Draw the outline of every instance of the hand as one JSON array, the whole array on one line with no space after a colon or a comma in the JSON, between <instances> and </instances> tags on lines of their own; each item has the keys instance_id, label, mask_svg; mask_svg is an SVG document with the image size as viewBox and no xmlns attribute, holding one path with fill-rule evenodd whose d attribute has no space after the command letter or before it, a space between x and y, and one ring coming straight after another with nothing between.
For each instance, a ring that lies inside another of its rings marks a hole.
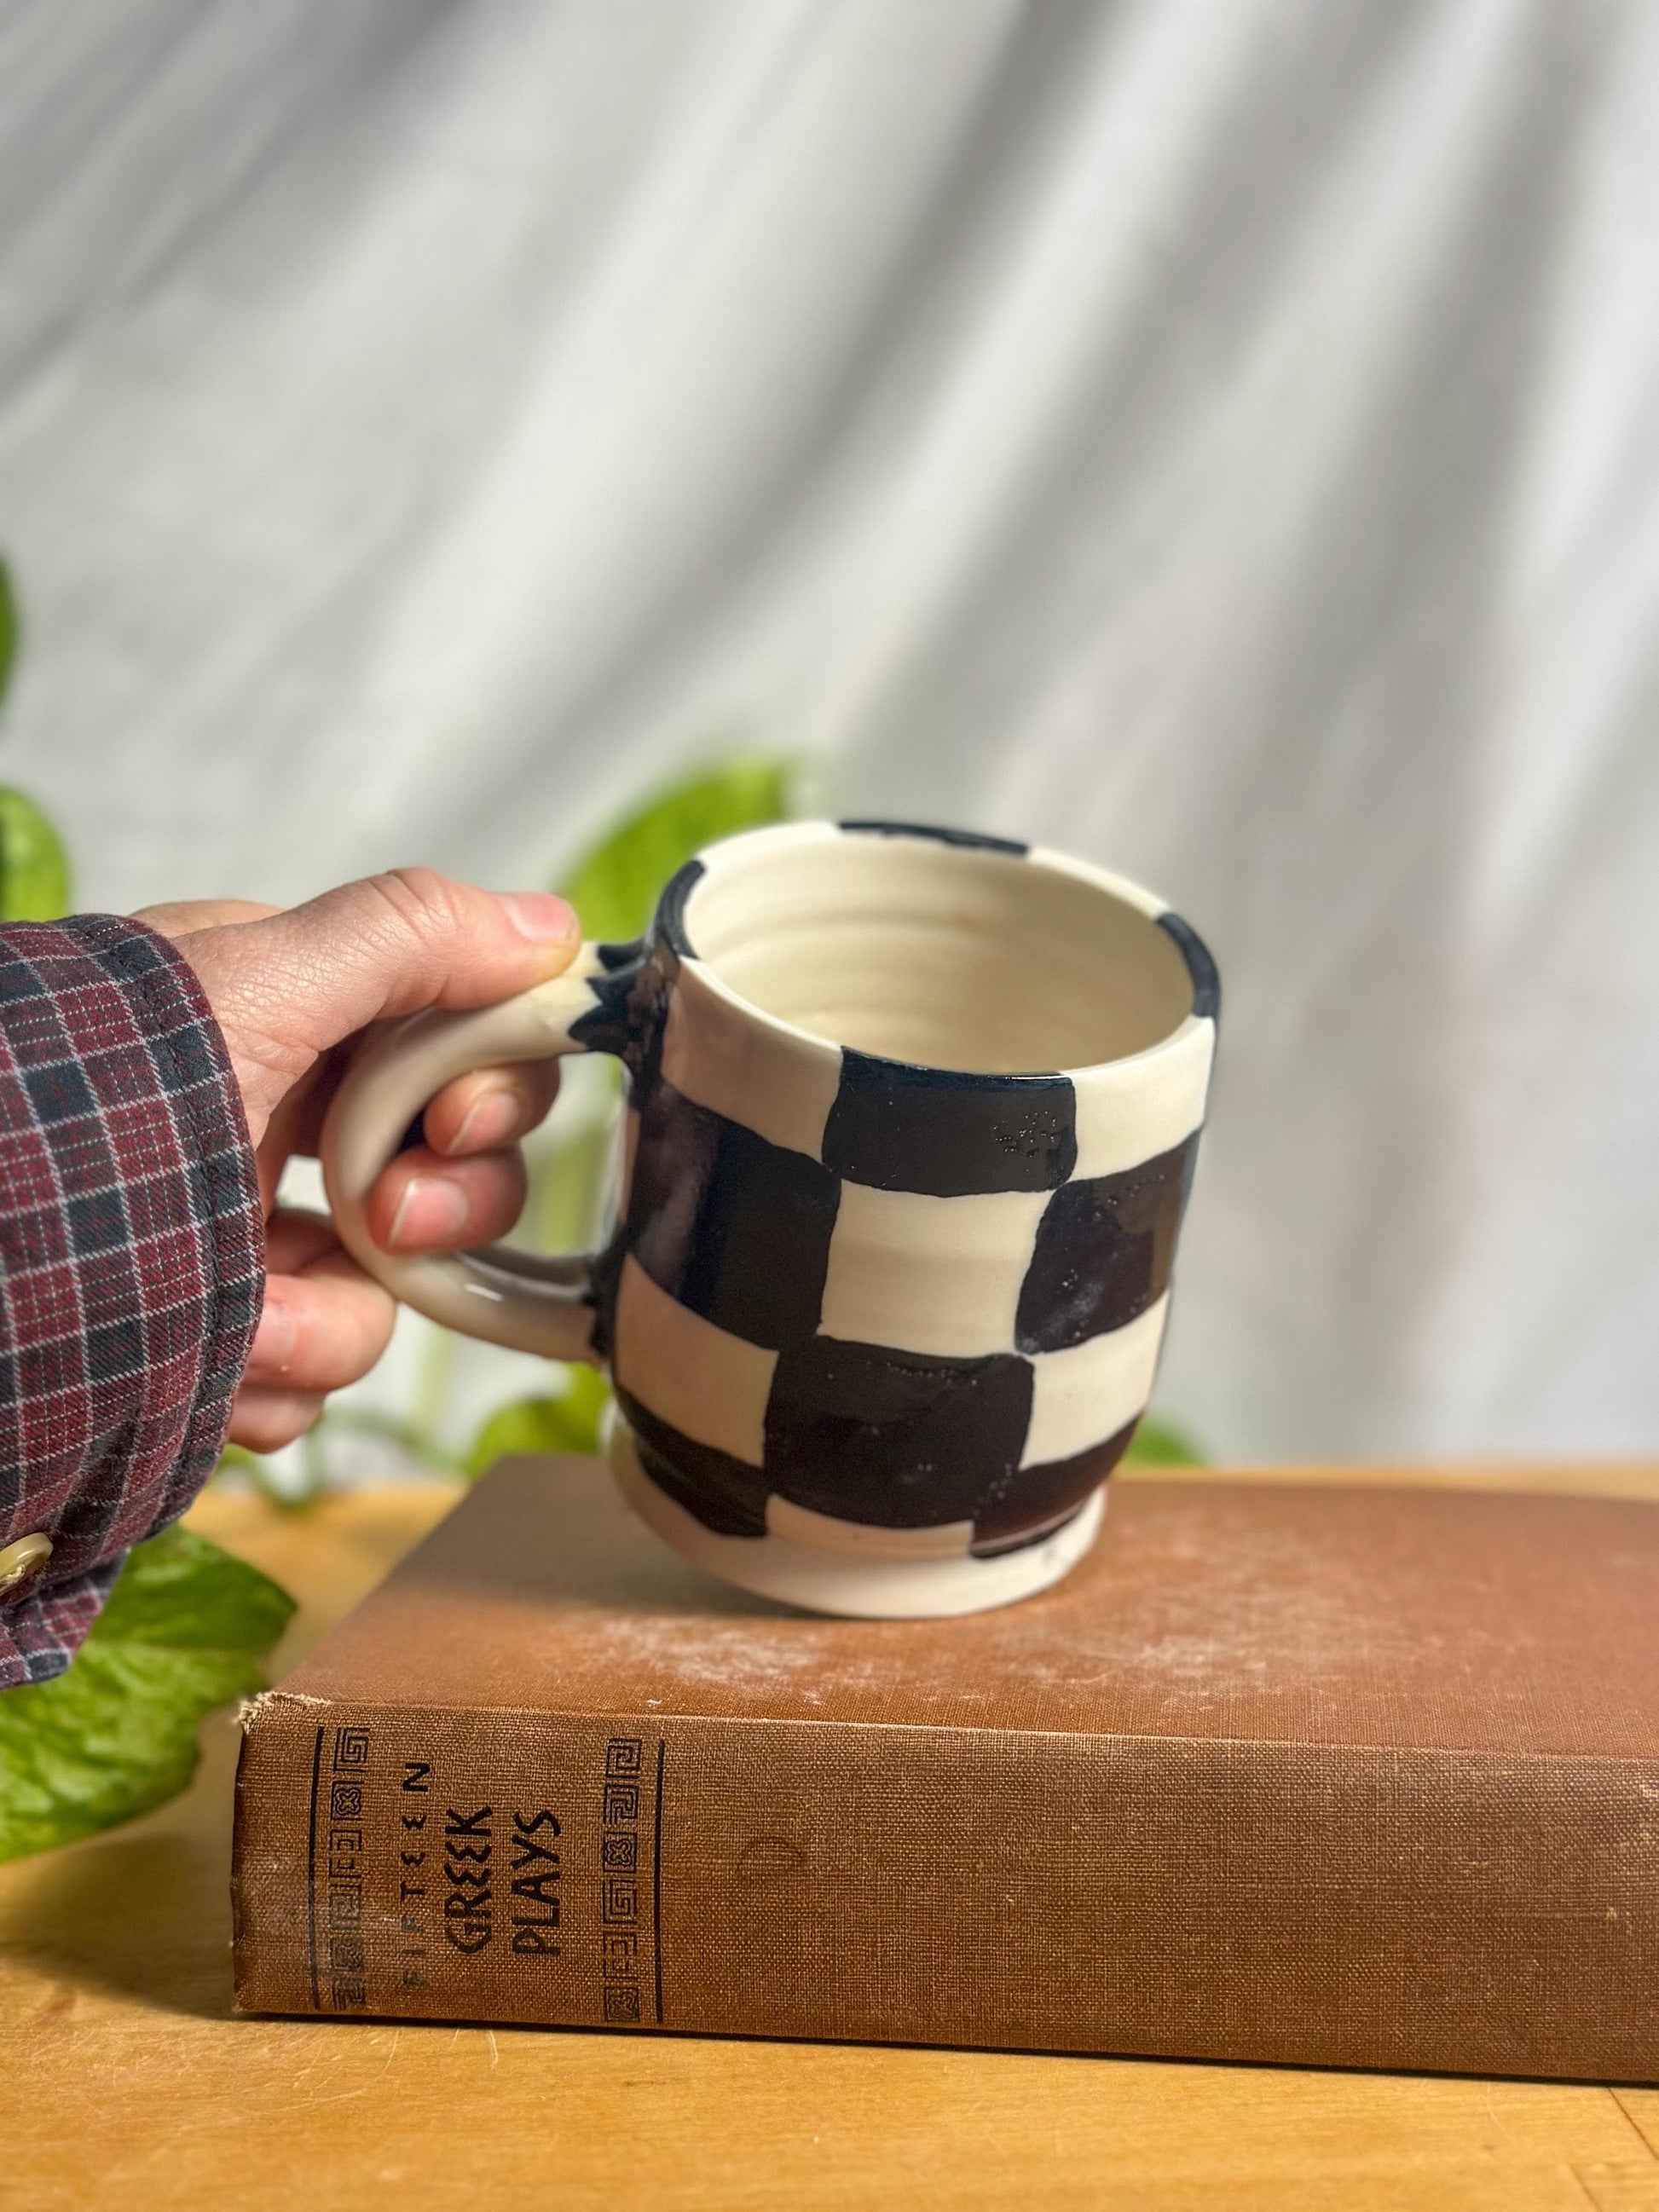
<instances>
[{"instance_id":1,"label":"hand","mask_svg":"<svg viewBox=\"0 0 1659 2212\"><path fill-rule=\"evenodd\" d=\"M564 971L580 942L577 919L564 902L544 893L495 895L415 868L353 883L289 910L240 902L187 902L144 909L136 917L173 940L197 975L224 1036L254 1144L268 1226L265 1304L228 1432L233 1442L263 1453L291 1441L316 1421L326 1393L361 1377L386 1349L396 1311L392 1299L348 1258L325 1217L276 1206L276 1186L289 1157L315 1152L325 1111L354 1042L368 1025L429 1007L465 1008L496 1002ZM557 1086L556 1062L471 1073L445 1088L425 1110L422 1145L399 1155L377 1182L368 1207L370 1231L383 1246L407 1252L486 1243L506 1233L523 1205L526 1176L515 1144L550 1109Z\"/></svg>"}]
</instances>

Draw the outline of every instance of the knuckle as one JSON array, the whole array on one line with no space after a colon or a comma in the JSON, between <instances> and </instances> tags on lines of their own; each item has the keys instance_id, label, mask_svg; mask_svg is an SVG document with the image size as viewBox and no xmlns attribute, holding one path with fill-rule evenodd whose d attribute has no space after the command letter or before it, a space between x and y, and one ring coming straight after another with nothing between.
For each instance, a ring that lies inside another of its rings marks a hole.
<instances>
[{"instance_id":1,"label":"knuckle","mask_svg":"<svg viewBox=\"0 0 1659 2212\"><path fill-rule=\"evenodd\" d=\"M458 933L464 925L459 887L438 872L424 866L392 869L366 879L368 889L382 903L398 929L425 947Z\"/></svg>"}]
</instances>

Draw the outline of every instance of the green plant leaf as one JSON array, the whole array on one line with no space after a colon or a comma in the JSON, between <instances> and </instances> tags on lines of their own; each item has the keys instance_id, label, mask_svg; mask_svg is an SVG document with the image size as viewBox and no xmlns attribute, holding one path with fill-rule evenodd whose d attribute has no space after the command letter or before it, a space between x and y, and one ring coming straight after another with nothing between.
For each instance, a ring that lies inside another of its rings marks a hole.
<instances>
[{"instance_id":1,"label":"green plant leaf","mask_svg":"<svg viewBox=\"0 0 1659 2212\"><path fill-rule=\"evenodd\" d=\"M3 701L9 682L19 637L19 621L16 601L9 568L3 561L0 561L0 701Z\"/></svg>"},{"instance_id":2,"label":"green plant leaf","mask_svg":"<svg viewBox=\"0 0 1659 2212\"><path fill-rule=\"evenodd\" d=\"M0 921L56 920L70 909L70 888L67 855L55 829L32 800L14 788L0 786Z\"/></svg>"},{"instance_id":3,"label":"green plant leaf","mask_svg":"<svg viewBox=\"0 0 1659 2212\"><path fill-rule=\"evenodd\" d=\"M101 1614L66 1674L56 1680L0 1693L0 1860L20 1857L94 1833L152 1809L186 1787L198 1761L197 1724L213 1709L264 1686L261 1659L276 1642L294 1610L293 1600L269 1578L192 1532L174 1526L134 1548Z\"/></svg>"},{"instance_id":4,"label":"green plant leaf","mask_svg":"<svg viewBox=\"0 0 1659 2212\"><path fill-rule=\"evenodd\" d=\"M526 1397L500 1407L482 1424L465 1457L465 1472L475 1480L501 1458L514 1454L543 1452L592 1454L599 1449L601 1421L611 1395L608 1384L598 1372L584 1366L568 1369L568 1384L561 1396Z\"/></svg>"},{"instance_id":5,"label":"green plant leaf","mask_svg":"<svg viewBox=\"0 0 1659 2212\"><path fill-rule=\"evenodd\" d=\"M1147 1416L1141 1419L1124 1458L1125 1465L1206 1466L1210 1463L1206 1455L1186 1431L1160 1418Z\"/></svg>"},{"instance_id":6,"label":"green plant leaf","mask_svg":"<svg viewBox=\"0 0 1659 2212\"><path fill-rule=\"evenodd\" d=\"M88 1641L138 1643L171 1649L262 1655L276 1644L295 1611L294 1601L268 1577L192 1530L174 1524L133 1549Z\"/></svg>"},{"instance_id":7,"label":"green plant leaf","mask_svg":"<svg viewBox=\"0 0 1659 2212\"><path fill-rule=\"evenodd\" d=\"M561 888L579 914L587 938L623 941L641 934L649 921L657 897L672 874L699 849L722 836L787 818L793 763L774 759L734 759L662 793L615 829L580 861Z\"/></svg>"}]
</instances>

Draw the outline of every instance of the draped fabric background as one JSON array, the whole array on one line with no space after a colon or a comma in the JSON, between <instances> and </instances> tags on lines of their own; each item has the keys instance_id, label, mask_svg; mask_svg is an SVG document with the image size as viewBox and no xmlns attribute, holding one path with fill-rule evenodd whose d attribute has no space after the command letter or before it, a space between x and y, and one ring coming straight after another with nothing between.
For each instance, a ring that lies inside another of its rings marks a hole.
<instances>
[{"instance_id":1,"label":"draped fabric background","mask_svg":"<svg viewBox=\"0 0 1659 2212\"><path fill-rule=\"evenodd\" d=\"M1159 1399L1229 1455L1638 1449L1659 1444L1659 10L1642 0L5 0L0 6L0 540L20 575L29 630L0 765L64 824L88 906L225 891L289 900L378 865L418 858L501 886L538 881L648 784L733 745L808 754L823 809L946 818L1067 846L1151 882L1208 935L1227 983L1221 1068Z\"/></svg>"}]
</instances>

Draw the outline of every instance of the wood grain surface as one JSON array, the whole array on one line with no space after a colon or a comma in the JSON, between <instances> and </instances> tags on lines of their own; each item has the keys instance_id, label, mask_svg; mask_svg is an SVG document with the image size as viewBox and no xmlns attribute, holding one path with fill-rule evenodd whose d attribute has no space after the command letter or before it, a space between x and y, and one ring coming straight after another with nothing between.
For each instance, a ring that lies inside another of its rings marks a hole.
<instances>
[{"instance_id":1,"label":"wood grain surface","mask_svg":"<svg viewBox=\"0 0 1659 2212\"><path fill-rule=\"evenodd\" d=\"M231 2015L227 1884L235 1727L222 1715L205 1724L202 1771L185 1798L127 1829L0 1870L0 2203L51 2212L70 2207L239 2209L503 2205L680 2212L817 2212L817 2208L1018 2206L1350 2212L1659 2212L1659 2092L1571 2085L570 2033L235 2019ZM291 1662L445 1511L452 1493L433 1484L333 1498L305 1516L282 1515L253 1498L216 1492L198 1504L191 1522L276 1575L302 1601L281 1658ZM1659 1468L1528 1472L1524 1486L1659 1497ZM1488 1470L1447 1470L1437 1480L1492 1479Z\"/></svg>"}]
</instances>

